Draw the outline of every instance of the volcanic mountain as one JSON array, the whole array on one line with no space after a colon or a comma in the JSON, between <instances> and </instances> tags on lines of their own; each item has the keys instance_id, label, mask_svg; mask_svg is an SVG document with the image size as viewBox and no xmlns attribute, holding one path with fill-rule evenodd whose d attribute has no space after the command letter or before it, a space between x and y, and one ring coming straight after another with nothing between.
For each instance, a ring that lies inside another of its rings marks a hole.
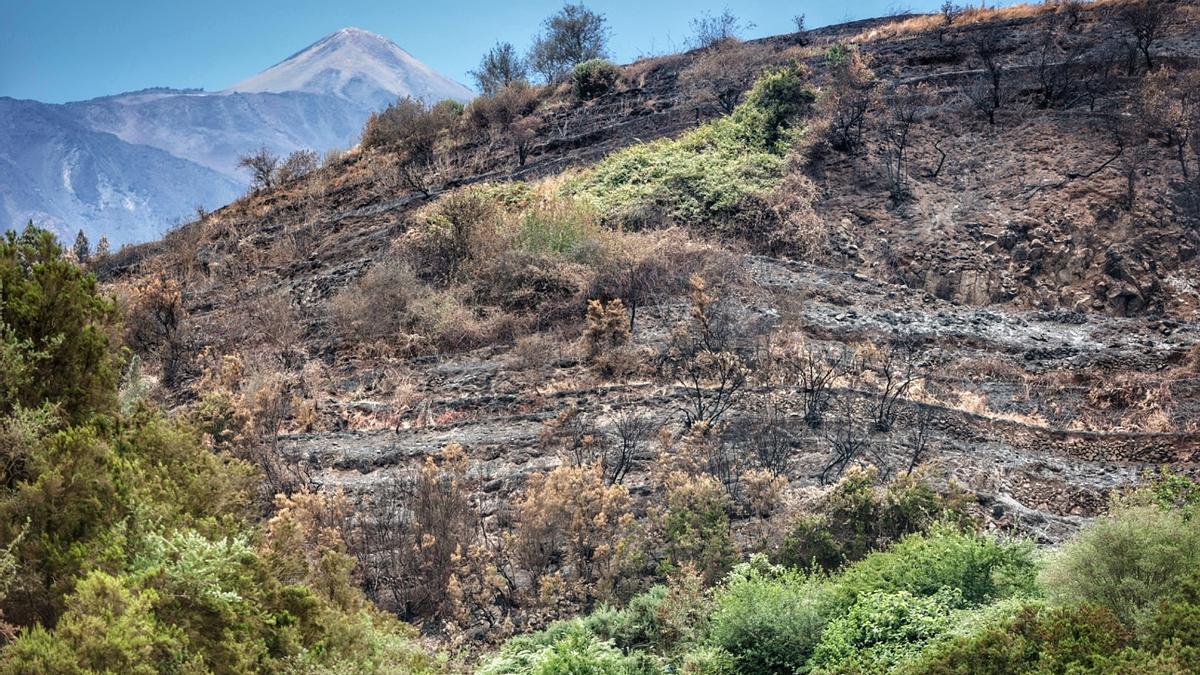
<instances>
[{"instance_id":1,"label":"volcanic mountain","mask_svg":"<svg viewBox=\"0 0 1200 675\"><path fill-rule=\"evenodd\" d=\"M398 96L409 96L431 102L444 99L467 100L473 95L465 86L438 73L386 38L371 32L352 27L342 29L322 39L274 66L229 88L225 92L262 93L302 92L335 96L356 103L373 107L390 102Z\"/></svg>"}]
</instances>

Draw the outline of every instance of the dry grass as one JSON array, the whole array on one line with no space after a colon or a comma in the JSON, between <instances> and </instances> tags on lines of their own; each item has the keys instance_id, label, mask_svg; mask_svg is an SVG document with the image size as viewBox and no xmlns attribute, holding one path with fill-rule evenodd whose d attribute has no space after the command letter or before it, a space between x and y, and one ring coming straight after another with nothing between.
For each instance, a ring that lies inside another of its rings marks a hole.
<instances>
[{"instance_id":1,"label":"dry grass","mask_svg":"<svg viewBox=\"0 0 1200 675\"><path fill-rule=\"evenodd\" d=\"M959 28L991 22L1033 18L1045 15L1067 11L1071 0L1061 1L1049 0L1041 3L1024 3L1000 7L967 7L954 18L951 28ZM877 27L865 30L846 40L852 43L876 41L936 31L945 28L944 18L940 13L918 15ZM1126 0L1093 0L1080 3L1085 11L1098 7L1121 4Z\"/></svg>"}]
</instances>

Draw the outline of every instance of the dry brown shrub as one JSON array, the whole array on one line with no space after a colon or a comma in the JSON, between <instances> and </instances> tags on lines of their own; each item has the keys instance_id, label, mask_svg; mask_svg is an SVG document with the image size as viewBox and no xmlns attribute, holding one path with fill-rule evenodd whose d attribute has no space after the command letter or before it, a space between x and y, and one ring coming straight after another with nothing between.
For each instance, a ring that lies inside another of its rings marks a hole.
<instances>
[{"instance_id":1,"label":"dry brown shrub","mask_svg":"<svg viewBox=\"0 0 1200 675\"><path fill-rule=\"evenodd\" d=\"M688 55L681 53L676 53L660 56L649 56L639 59L624 67L625 78L635 87L642 88L646 87L647 77L661 69L667 70L688 60Z\"/></svg>"},{"instance_id":2,"label":"dry brown shrub","mask_svg":"<svg viewBox=\"0 0 1200 675\"><path fill-rule=\"evenodd\" d=\"M556 417L545 422L538 438L542 447L556 450L564 464L575 466L587 466L602 461L606 441L590 415L586 414L577 405L568 405Z\"/></svg>"},{"instance_id":3,"label":"dry brown shrub","mask_svg":"<svg viewBox=\"0 0 1200 675\"><path fill-rule=\"evenodd\" d=\"M590 599L607 597L616 582L627 550L626 534L633 520L628 490L620 485L610 485L605 482L599 463L585 466L561 466L546 474L535 474L514 505L514 531L508 536L514 562L530 574L532 586L542 597L543 602L550 600L585 602ZM544 597L551 591L556 598Z\"/></svg>"},{"instance_id":4,"label":"dry brown shrub","mask_svg":"<svg viewBox=\"0 0 1200 675\"><path fill-rule=\"evenodd\" d=\"M453 571L447 583L447 590L451 608L445 628L453 646L461 646L467 639L466 629L480 627L486 639L497 641L511 636L516 630L507 612L506 596L511 591L508 579L503 575L502 564L495 549L483 540L469 545L460 545L452 556Z\"/></svg>"},{"instance_id":5,"label":"dry brown shrub","mask_svg":"<svg viewBox=\"0 0 1200 675\"><path fill-rule=\"evenodd\" d=\"M473 100L464 114L464 119L478 131L496 135L511 144L519 166L524 166L542 121L534 113L550 88L536 88L523 81L518 81L507 86L492 97L480 96Z\"/></svg>"},{"instance_id":6,"label":"dry brown shrub","mask_svg":"<svg viewBox=\"0 0 1200 675\"><path fill-rule=\"evenodd\" d=\"M455 557L477 542L479 515L471 499L474 484L467 474L467 459L462 446L451 444L442 449L437 457L427 457L423 466L411 479L394 481L365 500L357 524L347 538L362 567L366 591L377 602L394 609L406 617L420 617L439 621L452 618L456 611L449 582L460 563Z\"/></svg>"},{"instance_id":7,"label":"dry brown shrub","mask_svg":"<svg viewBox=\"0 0 1200 675\"><path fill-rule=\"evenodd\" d=\"M445 285L459 279L461 267L472 260L487 256L504 243L499 240L499 212L479 190L466 189L454 191L427 209L421 211L414 217L412 230L398 243L412 268L420 271L421 277L436 284Z\"/></svg>"},{"instance_id":8,"label":"dry brown shrub","mask_svg":"<svg viewBox=\"0 0 1200 675\"><path fill-rule=\"evenodd\" d=\"M154 359L160 366L163 383L171 386L178 377L184 355L184 341L181 332L187 316L179 283L173 278L155 275L132 288L129 294L125 313L124 340L135 352L144 357Z\"/></svg>"},{"instance_id":9,"label":"dry brown shrub","mask_svg":"<svg viewBox=\"0 0 1200 675\"><path fill-rule=\"evenodd\" d=\"M1200 375L1200 343L1195 343L1184 356L1183 365L1184 371L1189 374Z\"/></svg>"},{"instance_id":10,"label":"dry brown shrub","mask_svg":"<svg viewBox=\"0 0 1200 675\"><path fill-rule=\"evenodd\" d=\"M329 306L335 325L345 339L360 342L368 342L377 340L394 341L409 330L412 324L412 304L420 286L412 270L406 262L390 258L379 262L368 271L360 280L338 292L330 301Z\"/></svg>"},{"instance_id":11,"label":"dry brown shrub","mask_svg":"<svg viewBox=\"0 0 1200 675\"><path fill-rule=\"evenodd\" d=\"M414 331L405 342L412 351L423 351L431 347L450 352L470 349L490 343L490 335L488 321L479 317L455 293L437 290L429 292L415 300L412 309L414 320Z\"/></svg>"},{"instance_id":12,"label":"dry brown shrub","mask_svg":"<svg viewBox=\"0 0 1200 675\"><path fill-rule=\"evenodd\" d=\"M325 558L329 553L346 554L348 547L342 535L352 516L351 502L342 490L331 493L304 490L290 495L277 494L274 503L275 513L266 524L262 545L268 561L280 579L293 583L313 584L323 579L321 572ZM336 595L336 588L319 588L332 597Z\"/></svg>"},{"instance_id":13,"label":"dry brown shrub","mask_svg":"<svg viewBox=\"0 0 1200 675\"><path fill-rule=\"evenodd\" d=\"M761 221L755 227L762 235L759 240L761 248L773 254L793 256L809 260L827 259L832 253L829 226L817 214L813 206L819 198L819 190L815 183L803 173L803 159L796 153L789 157L788 171L779 187L766 197L765 203L769 210L762 212Z\"/></svg>"},{"instance_id":14,"label":"dry brown shrub","mask_svg":"<svg viewBox=\"0 0 1200 675\"><path fill-rule=\"evenodd\" d=\"M256 362L250 367L245 366L241 357L236 355L217 356L207 349L200 357L204 367L198 386L200 397L188 413L211 447L252 463L262 472L264 496L268 501L277 494L289 494L307 487L312 482L306 464L289 461L280 451L280 437L295 423L298 403L303 421L316 426L316 404L304 397L296 375L279 371L270 363Z\"/></svg>"},{"instance_id":15,"label":"dry brown shrub","mask_svg":"<svg viewBox=\"0 0 1200 675\"><path fill-rule=\"evenodd\" d=\"M1031 17L1058 11L1056 3L1043 3L1029 4L1024 3L1001 7L967 7L955 15L953 25L957 27ZM940 13L914 16L864 30L846 41L854 43L891 39L900 36L945 30L945 19ZM1111 0L1098 0L1088 4L1097 5L1111 4Z\"/></svg>"},{"instance_id":16,"label":"dry brown shrub","mask_svg":"<svg viewBox=\"0 0 1200 675\"><path fill-rule=\"evenodd\" d=\"M871 108L877 104L877 79L868 59L855 47L837 45L828 52L827 60L831 73L831 82L823 92L817 106L818 112L828 120L827 139L834 150L854 154L864 148L864 137Z\"/></svg>"},{"instance_id":17,"label":"dry brown shrub","mask_svg":"<svg viewBox=\"0 0 1200 675\"><path fill-rule=\"evenodd\" d=\"M471 283L471 296L477 302L497 305L508 311L525 312L534 311L542 322L552 322L577 315L578 307L582 306L588 272L585 266L553 255L533 252L522 249L510 249L489 260L479 262Z\"/></svg>"},{"instance_id":18,"label":"dry brown shrub","mask_svg":"<svg viewBox=\"0 0 1200 675\"><path fill-rule=\"evenodd\" d=\"M592 262L592 274L587 291L588 298L620 298L630 313L630 331L635 331L638 309L648 305L654 305L666 298L686 292L689 287L690 274L698 274L706 278L723 278L729 276L732 265L732 255L710 245L690 240L684 230L675 228L653 232L616 232L606 239L602 257Z\"/></svg>"},{"instance_id":19,"label":"dry brown shrub","mask_svg":"<svg viewBox=\"0 0 1200 675\"><path fill-rule=\"evenodd\" d=\"M765 469L755 468L747 471L742 475L741 480L745 502L754 516L760 518L767 518L779 509L783 503L783 493L788 484L787 478Z\"/></svg>"},{"instance_id":20,"label":"dry brown shrub","mask_svg":"<svg viewBox=\"0 0 1200 675\"><path fill-rule=\"evenodd\" d=\"M303 347L301 341L301 327L292 307L290 295L285 289L275 292L261 295L247 304L247 314L255 334L264 338L288 367L298 363L303 356Z\"/></svg>"},{"instance_id":21,"label":"dry brown shrub","mask_svg":"<svg viewBox=\"0 0 1200 675\"><path fill-rule=\"evenodd\" d=\"M508 368L515 370L539 370L545 367L561 354L561 342L543 333L532 333L518 338L509 352L506 364Z\"/></svg>"},{"instance_id":22,"label":"dry brown shrub","mask_svg":"<svg viewBox=\"0 0 1200 675\"><path fill-rule=\"evenodd\" d=\"M618 298L605 303L599 300L590 300L588 304L583 341L587 358L595 369L604 377L614 377L628 372L631 365L627 348L631 338L629 323L623 302Z\"/></svg>"}]
</instances>

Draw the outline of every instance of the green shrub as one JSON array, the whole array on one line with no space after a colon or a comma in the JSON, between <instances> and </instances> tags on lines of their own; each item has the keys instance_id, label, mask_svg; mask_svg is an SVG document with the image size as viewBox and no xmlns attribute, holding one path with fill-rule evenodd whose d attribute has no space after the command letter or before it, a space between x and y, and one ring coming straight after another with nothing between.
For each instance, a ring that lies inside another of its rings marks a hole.
<instances>
[{"instance_id":1,"label":"green shrub","mask_svg":"<svg viewBox=\"0 0 1200 675\"><path fill-rule=\"evenodd\" d=\"M785 538L777 556L778 562L787 566L803 569L812 568L829 571L838 569L846 559L843 549L843 542L836 539L824 520L818 516L805 515L798 518Z\"/></svg>"},{"instance_id":2,"label":"green shrub","mask_svg":"<svg viewBox=\"0 0 1200 675\"><path fill-rule=\"evenodd\" d=\"M10 230L0 241L0 342L0 365L21 366L0 376L0 414L9 415L16 406L32 409L55 404L66 422L80 421L97 411L114 410L119 372L116 355L110 347L107 336L116 332L117 311L111 299L101 296L94 277L63 257L63 251L51 233L29 226L20 236Z\"/></svg>"},{"instance_id":3,"label":"green shrub","mask_svg":"<svg viewBox=\"0 0 1200 675\"><path fill-rule=\"evenodd\" d=\"M258 478L247 464L206 447L193 429L146 404L117 407L115 354L104 335L119 335L109 301L99 296L93 279L59 258L61 252L46 233L29 230L0 242L0 367L0 448L0 591L6 591L0 631L7 640L10 621L26 628L0 654L0 673L304 672L432 672L441 665L414 647L405 628L370 609L350 578L353 561L331 549L299 578L313 581L313 588L282 579L251 543L252 502Z\"/></svg>"},{"instance_id":4,"label":"green shrub","mask_svg":"<svg viewBox=\"0 0 1200 675\"><path fill-rule=\"evenodd\" d=\"M955 589L944 589L931 596L916 596L905 591L884 592L875 591L860 597L847 614L830 622L813 652L811 663L818 672L888 672L898 663L919 653L926 643L947 633L952 627L956 611L962 607L964 601Z\"/></svg>"},{"instance_id":5,"label":"green shrub","mask_svg":"<svg viewBox=\"0 0 1200 675\"><path fill-rule=\"evenodd\" d=\"M738 673L749 675L802 672L833 609L828 581L822 578L807 576L797 571L743 564L734 569L726 586L717 592L709 633L709 644L730 654L736 663Z\"/></svg>"},{"instance_id":6,"label":"green shrub","mask_svg":"<svg viewBox=\"0 0 1200 675\"><path fill-rule=\"evenodd\" d=\"M816 99L816 94L807 85L807 72L800 66L793 64L766 72L756 82L743 104L738 106L731 116L737 124L741 132L748 135L746 139L749 145L761 147L778 154L785 153L795 139L796 124Z\"/></svg>"},{"instance_id":7,"label":"green shrub","mask_svg":"<svg viewBox=\"0 0 1200 675\"><path fill-rule=\"evenodd\" d=\"M679 671L688 675L739 675L736 659L729 653L720 648L706 647L701 647L686 654L683 659Z\"/></svg>"},{"instance_id":8,"label":"green shrub","mask_svg":"<svg viewBox=\"0 0 1200 675\"><path fill-rule=\"evenodd\" d=\"M712 608L711 600L703 585L702 579L693 566L687 566L678 574L672 576L666 586L659 585L631 599L626 607L606 621L603 612L593 613L585 622L598 636L613 640L616 645L627 652L644 651L668 658L675 657L693 647L703 637Z\"/></svg>"},{"instance_id":9,"label":"green shrub","mask_svg":"<svg viewBox=\"0 0 1200 675\"><path fill-rule=\"evenodd\" d=\"M946 525L934 527L928 534L908 535L888 550L877 552L850 566L840 578L836 589L847 607L859 597L873 591L903 591L922 596L930 596L946 588L959 590L966 605L976 606L1012 596L1033 593L1036 570L1030 544L1022 542L1007 543L990 536L965 533Z\"/></svg>"},{"instance_id":10,"label":"green shrub","mask_svg":"<svg viewBox=\"0 0 1200 675\"><path fill-rule=\"evenodd\" d=\"M286 669L284 663L307 664L312 668L361 672L388 672L403 663L414 673L435 673L438 663L414 647L408 634L397 622L370 609L360 599L355 607L341 607L335 599L301 586L287 586L273 576L256 550L243 538L211 540L191 531L168 536L150 535L128 572L116 576L98 570L84 577L66 600L66 610L52 631L37 629L22 634L12 645L0 672L105 672L156 673L165 671L274 672Z\"/></svg>"},{"instance_id":11,"label":"green shrub","mask_svg":"<svg viewBox=\"0 0 1200 675\"><path fill-rule=\"evenodd\" d=\"M763 77L733 114L709 123L674 140L667 139L639 145L614 153L564 188L569 193L587 196L607 217L619 219L651 209L659 210L673 219L687 224L721 226L736 235L741 227L762 218L763 197L779 183L784 174L784 154L799 131L798 122L813 94L804 85L802 71L796 66L788 66Z\"/></svg>"},{"instance_id":12,"label":"green shrub","mask_svg":"<svg viewBox=\"0 0 1200 675\"><path fill-rule=\"evenodd\" d=\"M653 650L663 644L662 620L659 611L668 592L667 586L658 585L643 593L635 596L604 625L599 625L604 617L604 612L594 612L587 620L589 628L598 635L613 640L616 645L625 651L638 650Z\"/></svg>"},{"instance_id":13,"label":"green shrub","mask_svg":"<svg viewBox=\"0 0 1200 675\"><path fill-rule=\"evenodd\" d=\"M592 59L578 64L574 68L572 74L572 89L575 96L581 100L590 100L609 93L614 87L620 77L620 69L609 61L602 59Z\"/></svg>"},{"instance_id":14,"label":"green shrub","mask_svg":"<svg viewBox=\"0 0 1200 675\"><path fill-rule=\"evenodd\" d=\"M819 508L819 515L803 515L792 527L778 554L779 562L791 566L806 568L814 564L823 569L832 571L846 563L858 561L872 551L885 548L905 535L923 531L939 521L949 521L966 525L970 523L963 504L956 494L940 495L923 482L912 477L904 477L892 481L883 488L876 487L877 473L875 469L853 468L846 473Z\"/></svg>"},{"instance_id":15,"label":"green shrub","mask_svg":"<svg viewBox=\"0 0 1200 675\"><path fill-rule=\"evenodd\" d=\"M1032 605L1025 608L1012 620L990 625L974 634L938 644L905 665L900 672L927 675L1004 675L1024 673L1064 673L1157 672L1152 669L1123 670L1115 667L1111 659L1121 653L1128 641L1128 636L1118 620L1108 610L1090 605L1049 610Z\"/></svg>"},{"instance_id":16,"label":"green shrub","mask_svg":"<svg viewBox=\"0 0 1200 675\"><path fill-rule=\"evenodd\" d=\"M1132 506L1093 522L1063 546L1050 560L1040 579L1050 599L1060 604L1088 602L1107 608L1127 625L1138 626L1159 602L1170 596L1200 564L1200 528L1183 510L1166 511L1156 506Z\"/></svg>"},{"instance_id":17,"label":"green shrub","mask_svg":"<svg viewBox=\"0 0 1200 675\"><path fill-rule=\"evenodd\" d=\"M476 672L480 675L651 675L663 672L654 659L644 654L625 655L608 641L600 639L586 628L580 620L561 623L541 633L515 638L506 643L498 655L488 661Z\"/></svg>"},{"instance_id":18,"label":"green shrub","mask_svg":"<svg viewBox=\"0 0 1200 675\"><path fill-rule=\"evenodd\" d=\"M551 253L573 259L577 259L588 252L588 246L593 246L600 235L593 211L584 204L569 199L552 204L537 204L526 210L520 220L517 238L520 246L530 253Z\"/></svg>"},{"instance_id":19,"label":"green shrub","mask_svg":"<svg viewBox=\"0 0 1200 675\"><path fill-rule=\"evenodd\" d=\"M709 583L714 583L725 574L736 559L736 552L731 534L728 512L730 505L728 494L718 481L708 476L685 478L669 487L667 494L667 509L664 520L666 540L666 556L663 569L668 572L692 563Z\"/></svg>"},{"instance_id":20,"label":"green shrub","mask_svg":"<svg viewBox=\"0 0 1200 675\"><path fill-rule=\"evenodd\" d=\"M5 652L6 659L0 662L0 673L65 673L108 672L152 675L159 672L156 664L168 665L162 657L173 653L177 665L184 665L189 660L178 655L181 645L180 637L158 627L151 610L158 596L152 591L137 591L126 588L121 580L102 572L97 572L80 582L54 632L50 632L38 626L22 634Z\"/></svg>"},{"instance_id":21,"label":"green shrub","mask_svg":"<svg viewBox=\"0 0 1200 675\"><path fill-rule=\"evenodd\" d=\"M1171 592L1168 597L1160 601L1151 618L1142 626L1138 636L1138 642L1145 650L1173 653L1176 659L1191 672L1200 672L1200 570L1192 570L1189 576Z\"/></svg>"}]
</instances>

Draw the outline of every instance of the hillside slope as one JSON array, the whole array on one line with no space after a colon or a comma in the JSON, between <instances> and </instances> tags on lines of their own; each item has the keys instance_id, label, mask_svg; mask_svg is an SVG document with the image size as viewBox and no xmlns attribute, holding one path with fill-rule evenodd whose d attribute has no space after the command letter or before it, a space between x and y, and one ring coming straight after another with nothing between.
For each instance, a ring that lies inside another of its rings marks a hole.
<instances>
[{"instance_id":1,"label":"hillside slope","mask_svg":"<svg viewBox=\"0 0 1200 675\"><path fill-rule=\"evenodd\" d=\"M946 28L931 16L877 20L650 59L624 66L612 91L582 102L567 84L535 90L515 122L487 112L495 100L476 101L437 138L437 160L413 174L412 149L402 143L357 149L308 176L248 197L148 244L94 263L111 289L129 297L133 321L153 289L178 288L180 329L143 351L169 399L191 415L218 400L239 401L255 424L256 453L280 489L345 490L363 523L403 521L402 488L435 479L469 487L471 547L506 541L546 472L618 456L636 520L650 531L673 494L672 469L720 485L741 552L778 547L796 512L855 464L872 464L886 477L906 476L916 465L942 491L962 491L987 527L1057 542L1103 510L1111 496L1162 467L1196 476L1200 449L1200 308L1196 185L1143 105L1148 84L1176 93L1197 77L1199 11L1181 2L1152 51L1156 66L1113 59L1130 35L1117 1L1060 11L1048 5L969 13ZM378 533L356 544L365 584L373 599L409 618L448 620L403 589L397 542ZM840 150L833 134L844 63L857 63L874 73L860 140ZM533 625L574 608L573 599L546 606L524 570L511 579L506 619ZM740 104L726 115L697 73L714 58L737 83ZM978 94L996 74L1002 84L998 108L982 111ZM1043 79L1051 70L1068 82L1046 101ZM892 171L898 128L908 110L901 165ZM778 500L761 508L755 485Z\"/></svg>"}]
</instances>

